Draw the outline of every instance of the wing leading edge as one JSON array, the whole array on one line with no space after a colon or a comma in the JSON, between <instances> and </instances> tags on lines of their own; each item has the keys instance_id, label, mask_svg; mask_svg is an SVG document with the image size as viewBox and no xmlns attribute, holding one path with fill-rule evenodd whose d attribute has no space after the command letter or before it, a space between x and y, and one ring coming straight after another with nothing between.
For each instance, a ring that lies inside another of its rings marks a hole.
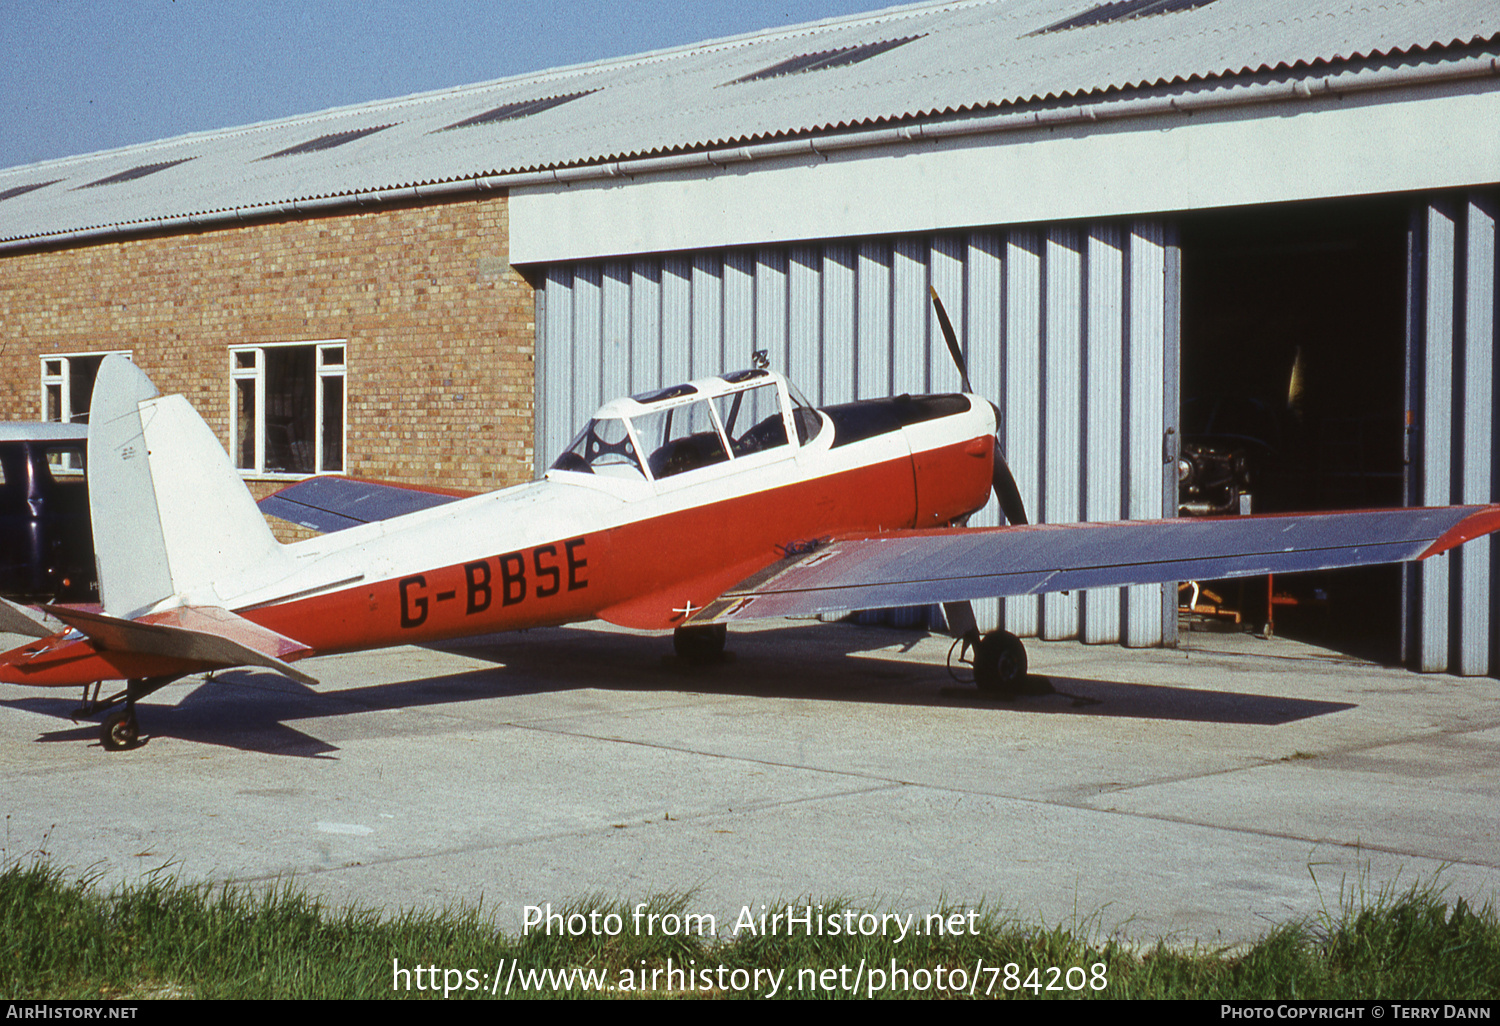
<instances>
[{"instance_id":1,"label":"wing leading edge","mask_svg":"<svg viewBox=\"0 0 1500 1026\"><path fill-rule=\"evenodd\" d=\"M876 535L841 537L821 544L811 553L786 558L731 589L691 618L695 624L809 614L838 610L913 605L1186 580L1209 580L1400 562L1428 557L1500 528L1500 505L1304 514L890 532Z\"/></svg>"}]
</instances>

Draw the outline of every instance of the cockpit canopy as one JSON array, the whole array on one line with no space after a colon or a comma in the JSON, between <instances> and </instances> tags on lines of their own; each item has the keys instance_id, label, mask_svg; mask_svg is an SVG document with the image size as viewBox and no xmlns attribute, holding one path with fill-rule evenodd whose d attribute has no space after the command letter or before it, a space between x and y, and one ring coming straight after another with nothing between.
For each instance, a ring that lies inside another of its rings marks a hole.
<instances>
[{"instance_id":1,"label":"cockpit canopy","mask_svg":"<svg viewBox=\"0 0 1500 1026\"><path fill-rule=\"evenodd\" d=\"M765 369L750 369L606 402L555 462L550 469L640 480L662 481L693 470L777 450L792 451L790 438L796 437L798 445L807 443L821 427L821 418L784 378Z\"/></svg>"}]
</instances>

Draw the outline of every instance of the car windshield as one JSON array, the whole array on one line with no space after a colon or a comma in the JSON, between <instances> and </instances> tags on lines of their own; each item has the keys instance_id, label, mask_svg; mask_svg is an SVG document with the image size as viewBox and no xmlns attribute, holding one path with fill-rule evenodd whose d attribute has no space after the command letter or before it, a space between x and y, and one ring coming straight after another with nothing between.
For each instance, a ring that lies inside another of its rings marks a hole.
<instances>
[{"instance_id":1,"label":"car windshield","mask_svg":"<svg viewBox=\"0 0 1500 1026\"><path fill-rule=\"evenodd\" d=\"M81 481L85 465L86 446L82 444L50 445L44 449L47 466L54 478L69 478Z\"/></svg>"}]
</instances>

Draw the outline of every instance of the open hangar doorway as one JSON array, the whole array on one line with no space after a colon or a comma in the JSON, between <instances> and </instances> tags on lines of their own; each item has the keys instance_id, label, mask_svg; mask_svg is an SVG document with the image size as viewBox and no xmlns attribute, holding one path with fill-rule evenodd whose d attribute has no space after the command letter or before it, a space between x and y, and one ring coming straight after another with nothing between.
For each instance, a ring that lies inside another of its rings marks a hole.
<instances>
[{"instance_id":1,"label":"open hangar doorway","mask_svg":"<svg viewBox=\"0 0 1500 1026\"><path fill-rule=\"evenodd\" d=\"M1311 202L1186 215L1181 222L1181 440L1192 478L1235 478L1231 489L1183 487L1182 501L1195 512L1288 512L1403 506L1409 205L1398 199ZM1402 577L1399 567L1380 567L1202 584L1221 599L1219 615L1194 614L1192 629L1209 623L1230 624L1238 612L1242 628L1262 631L1272 622L1275 632L1388 663L1400 659Z\"/></svg>"}]
</instances>

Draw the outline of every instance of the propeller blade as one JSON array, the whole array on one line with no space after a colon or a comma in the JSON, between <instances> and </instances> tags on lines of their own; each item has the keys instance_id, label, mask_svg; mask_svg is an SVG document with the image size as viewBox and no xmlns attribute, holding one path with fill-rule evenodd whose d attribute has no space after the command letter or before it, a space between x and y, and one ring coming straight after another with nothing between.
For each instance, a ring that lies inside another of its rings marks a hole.
<instances>
[{"instance_id":1,"label":"propeller blade","mask_svg":"<svg viewBox=\"0 0 1500 1026\"><path fill-rule=\"evenodd\" d=\"M946 344L960 375L964 393L973 393L966 366L954 328L934 287L929 286L929 290Z\"/></svg>"},{"instance_id":2,"label":"propeller blade","mask_svg":"<svg viewBox=\"0 0 1500 1026\"><path fill-rule=\"evenodd\" d=\"M1029 522L1024 507L1014 476L1005 460L997 438L995 444L992 483L993 491L1007 522L1012 525L1024 525Z\"/></svg>"},{"instance_id":3,"label":"propeller blade","mask_svg":"<svg viewBox=\"0 0 1500 1026\"><path fill-rule=\"evenodd\" d=\"M1025 525L1028 521L1016 481L1005 460L997 437L994 444L994 461L992 479L992 489L1008 524ZM934 287L928 287L944 338L955 365L960 375L964 392L973 393L966 366L953 325Z\"/></svg>"}]
</instances>

